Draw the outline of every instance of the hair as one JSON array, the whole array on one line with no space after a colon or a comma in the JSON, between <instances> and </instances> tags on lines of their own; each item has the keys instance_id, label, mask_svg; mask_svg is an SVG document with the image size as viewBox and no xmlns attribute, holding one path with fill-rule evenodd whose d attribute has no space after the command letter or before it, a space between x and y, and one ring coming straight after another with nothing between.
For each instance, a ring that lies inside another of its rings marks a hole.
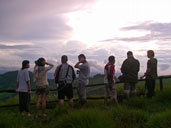
<instances>
[{"instance_id":1,"label":"hair","mask_svg":"<svg viewBox=\"0 0 171 128\"><path fill-rule=\"evenodd\" d=\"M39 58L36 62L35 60L35 64L39 66L43 66L46 65L42 62L46 60L43 58Z\"/></svg>"},{"instance_id":2,"label":"hair","mask_svg":"<svg viewBox=\"0 0 171 128\"><path fill-rule=\"evenodd\" d=\"M78 57L78 58L82 58L86 59L85 55L84 54L80 54Z\"/></svg>"},{"instance_id":3,"label":"hair","mask_svg":"<svg viewBox=\"0 0 171 128\"><path fill-rule=\"evenodd\" d=\"M110 62L114 61L115 63L115 57L113 56L109 56L108 61L109 59L109 63Z\"/></svg>"},{"instance_id":4,"label":"hair","mask_svg":"<svg viewBox=\"0 0 171 128\"><path fill-rule=\"evenodd\" d=\"M22 69L21 67L22 70L27 68L27 66L29 63L29 61L28 60L24 60L22 63Z\"/></svg>"},{"instance_id":5,"label":"hair","mask_svg":"<svg viewBox=\"0 0 171 128\"><path fill-rule=\"evenodd\" d=\"M155 55L153 50L148 50L147 53L152 57L156 56Z\"/></svg>"},{"instance_id":6,"label":"hair","mask_svg":"<svg viewBox=\"0 0 171 128\"><path fill-rule=\"evenodd\" d=\"M68 61L68 57L65 55L64 54L61 58L62 63L64 63Z\"/></svg>"},{"instance_id":7,"label":"hair","mask_svg":"<svg viewBox=\"0 0 171 128\"><path fill-rule=\"evenodd\" d=\"M133 55L133 52L132 51L128 51L127 54L128 56Z\"/></svg>"}]
</instances>

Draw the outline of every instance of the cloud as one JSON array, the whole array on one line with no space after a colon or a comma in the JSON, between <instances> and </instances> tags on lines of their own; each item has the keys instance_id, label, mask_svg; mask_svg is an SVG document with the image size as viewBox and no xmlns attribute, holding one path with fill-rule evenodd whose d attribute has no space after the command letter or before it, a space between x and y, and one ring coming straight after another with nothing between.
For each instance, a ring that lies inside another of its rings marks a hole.
<instances>
[{"instance_id":1,"label":"cloud","mask_svg":"<svg viewBox=\"0 0 171 128\"><path fill-rule=\"evenodd\" d=\"M18 49L18 50L30 48L32 47L29 45L14 45L10 46L8 45L0 44L0 49Z\"/></svg>"},{"instance_id":2,"label":"cloud","mask_svg":"<svg viewBox=\"0 0 171 128\"><path fill-rule=\"evenodd\" d=\"M141 42L148 41L156 40L163 41L167 41L167 40L171 41L171 23L156 23L146 22L138 25L126 27L121 28L122 31L129 31L133 30L142 31L148 31L151 33L144 36L131 38L121 38L117 40L128 41L137 41Z\"/></svg>"},{"instance_id":3,"label":"cloud","mask_svg":"<svg viewBox=\"0 0 171 128\"><path fill-rule=\"evenodd\" d=\"M94 60L95 61L89 60L88 63L90 64L90 68L91 72L103 72L103 65L100 65L99 62Z\"/></svg>"},{"instance_id":4,"label":"cloud","mask_svg":"<svg viewBox=\"0 0 171 128\"><path fill-rule=\"evenodd\" d=\"M168 70L171 66L170 64L160 64L159 69L162 70Z\"/></svg>"},{"instance_id":5,"label":"cloud","mask_svg":"<svg viewBox=\"0 0 171 128\"><path fill-rule=\"evenodd\" d=\"M161 23L153 22L155 23L151 22L145 22L143 23L131 26L121 28L120 30L123 31L127 32L134 31L139 31L137 32L145 31L150 33L143 36L135 37L122 37L120 38L118 37L110 39L103 40L102 42L120 41L131 42L147 42L156 40L159 41L171 41L171 23Z\"/></svg>"},{"instance_id":6,"label":"cloud","mask_svg":"<svg viewBox=\"0 0 171 128\"><path fill-rule=\"evenodd\" d=\"M0 35L1 41L14 40L38 40L53 39L57 39L59 40L69 38L72 31L72 28L67 25L67 23L68 19L65 17L65 13L69 13L70 12L79 10L84 9L91 5L95 0L63 0L53 0L49 1L45 0L35 0L37 1L31 0L15 0L11 1L7 0L1 0L0 3L0 18L1 16L0 25Z\"/></svg>"}]
</instances>

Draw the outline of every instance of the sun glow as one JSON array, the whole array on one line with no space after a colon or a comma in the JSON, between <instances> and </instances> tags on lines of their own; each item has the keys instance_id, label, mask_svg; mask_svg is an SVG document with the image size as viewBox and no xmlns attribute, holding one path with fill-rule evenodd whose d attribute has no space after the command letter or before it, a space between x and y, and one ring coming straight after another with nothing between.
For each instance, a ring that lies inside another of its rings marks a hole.
<instances>
[{"instance_id":1,"label":"sun glow","mask_svg":"<svg viewBox=\"0 0 171 128\"><path fill-rule=\"evenodd\" d=\"M145 21L151 21L156 20L161 22L167 18L168 19L169 18L165 16L166 11L170 10L167 4L169 1L162 2L162 3L151 0L152 1L146 0L141 1L133 0L127 0L129 1L121 0L118 1L114 0L97 0L96 4L92 6L92 7L85 10L73 12L66 15L69 17L68 25L72 27L73 29L73 34L71 39L73 40L77 40L82 42L89 46L93 46L98 44L101 40L105 40L110 39L121 37L136 37L145 35L149 33L148 31L130 31L128 32L120 30L123 27L141 23ZM144 45L138 43L138 44L134 45L136 48ZM165 12L158 9L159 5L161 8L165 8ZM154 14L158 14L163 15L162 19L157 15ZM155 6L154 6L152 11L151 9L151 5L154 5L154 1L155 2ZM147 47L145 48L149 48L153 45L146 45Z\"/></svg>"}]
</instances>

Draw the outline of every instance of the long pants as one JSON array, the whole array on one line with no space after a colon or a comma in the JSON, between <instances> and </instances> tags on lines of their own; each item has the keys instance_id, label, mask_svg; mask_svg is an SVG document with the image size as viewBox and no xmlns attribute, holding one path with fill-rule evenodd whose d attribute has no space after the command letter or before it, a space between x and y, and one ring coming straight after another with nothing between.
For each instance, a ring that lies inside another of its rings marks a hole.
<instances>
[{"instance_id":1,"label":"long pants","mask_svg":"<svg viewBox=\"0 0 171 128\"><path fill-rule=\"evenodd\" d=\"M27 111L25 112L29 112L30 100L30 94L27 92L19 92L19 108L20 112Z\"/></svg>"},{"instance_id":2,"label":"long pants","mask_svg":"<svg viewBox=\"0 0 171 128\"><path fill-rule=\"evenodd\" d=\"M83 83L79 83L79 87L78 85L77 91L81 105L83 105L87 103L86 89L86 85Z\"/></svg>"},{"instance_id":3,"label":"long pants","mask_svg":"<svg viewBox=\"0 0 171 128\"><path fill-rule=\"evenodd\" d=\"M147 79L145 85L147 89L147 96L148 98L152 98L154 96L155 92L155 80L153 80Z\"/></svg>"}]
</instances>

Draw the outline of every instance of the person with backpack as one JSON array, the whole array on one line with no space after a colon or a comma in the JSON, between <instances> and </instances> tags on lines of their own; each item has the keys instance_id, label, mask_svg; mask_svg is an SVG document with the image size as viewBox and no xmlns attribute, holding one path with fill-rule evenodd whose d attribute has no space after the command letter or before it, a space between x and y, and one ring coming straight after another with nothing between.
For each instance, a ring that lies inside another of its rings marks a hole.
<instances>
[{"instance_id":1,"label":"person with backpack","mask_svg":"<svg viewBox=\"0 0 171 128\"><path fill-rule=\"evenodd\" d=\"M76 77L75 72L72 66L67 63L68 59L69 58L65 55L64 54L61 58L61 63L63 64L58 65L55 72L55 83L58 84L58 93L59 105L61 106L65 105L64 104L65 95L67 97L69 101L68 102L71 109L73 109L73 93L72 84L74 80Z\"/></svg>"},{"instance_id":2,"label":"person with backpack","mask_svg":"<svg viewBox=\"0 0 171 128\"><path fill-rule=\"evenodd\" d=\"M29 111L30 99L31 86L30 88L30 79L28 69L30 67L29 62L28 60L24 60L22 63L22 68L18 71L17 80L17 84L16 91L19 92L19 108L22 115L26 114L23 112L26 111L28 116L32 116L31 115Z\"/></svg>"},{"instance_id":3,"label":"person with backpack","mask_svg":"<svg viewBox=\"0 0 171 128\"><path fill-rule=\"evenodd\" d=\"M109 56L108 60L109 62L105 65L104 70L104 82L105 86L104 97L104 106L107 107L107 100L109 96L110 96L113 101L117 104L118 104L117 95L116 86L114 78L115 70L115 64L114 66L115 61L115 57L113 56Z\"/></svg>"},{"instance_id":4,"label":"person with backpack","mask_svg":"<svg viewBox=\"0 0 171 128\"><path fill-rule=\"evenodd\" d=\"M140 64L138 60L134 58L132 51L128 51L127 54L127 59L125 60L124 61L121 67L121 72L123 73L124 81L123 80L124 84L124 92L125 98L127 98L128 99L130 95L130 93L135 96L136 94L136 84L138 81L138 73L140 68Z\"/></svg>"},{"instance_id":5,"label":"person with backpack","mask_svg":"<svg viewBox=\"0 0 171 128\"><path fill-rule=\"evenodd\" d=\"M90 73L90 68L89 63L88 63L84 54L80 54L78 57L78 61L75 65L74 67L80 70L78 70L79 76L79 78L77 90L79 98L80 104L81 102L82 107L86 107L87 100L86 91L86 85L88 85Z\"/></svg>"},{"instance_id":6,"label":"person with backpack","mask_svg":"<svg viewBox=\"0 0 171 128\"><path fill-rule=\"evenodd\" d=\"M36 111L35 118L39 117L38 116L39 109L41 102L42 104L42 116L44 117L48 116L45 114L46 106L46 99L49 92L49 85L47 77L47 72L54 67L53 64L48 63L44 58L40 58L36 61L35 62L34 73L33 79L36 83L36 92L37 96ZM46 65L48 66L45 66Z\"/></svg>"}]
</instances>

